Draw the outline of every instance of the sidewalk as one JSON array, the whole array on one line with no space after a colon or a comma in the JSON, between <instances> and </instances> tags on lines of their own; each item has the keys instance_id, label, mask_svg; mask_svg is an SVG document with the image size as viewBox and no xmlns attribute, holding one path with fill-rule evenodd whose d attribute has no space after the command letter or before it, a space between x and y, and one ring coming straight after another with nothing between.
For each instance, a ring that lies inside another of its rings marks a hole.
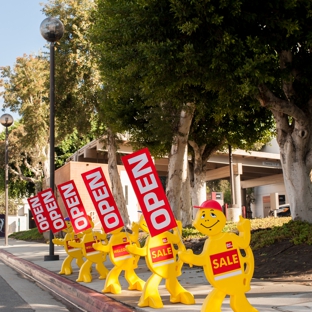
<instances>
[{"instance_id":1,"label":"sidewalk","mask_svg":"<svg viewBox=\"0 0 312 312\"><path fill-rule=\"evenodd\" d=\"M54 254L59 256L60 260L52 261L44 261L44 256L49 255L49 244L35 243L9 239L9 246L4 246L4 238L0 238L0 260L17 270L35 279L63 297L73 302L87 312L126 312L137 311L152 312L157 310L150 308L140 308L136 306L141 294L141 291L127 291L128 285L121 273L120 280L122 287L122 293L117 295L101 293L105 280L98 280L98 272L93 268L92 273L93 279L92 283L80 283L76 282L79 270L73 260L72 264L74 273L68 276L58 274L66 254L62 246L54 246ZM261 312L281 311L286 312L303 312L312 311L312 287L292 282L276 282L253 279L251 285L251 291L246 294L250 303ZM179 278L180 283L194 295L196 301L195 305L172 304L169 300L169 294L165 288L163 279L159 289L164 305L163 309L156 309L171 312L181 311L186 312L200 311L204 299L212 289L208 283L201 268L191 268L185 267L182 274ZM143 258L141 259L136 274L146 281L150 275ZM222 307L222 312L233 312L226 297ZM109 269L113 267L108 259L104 265Z\"/></svg>"}]
</instances>

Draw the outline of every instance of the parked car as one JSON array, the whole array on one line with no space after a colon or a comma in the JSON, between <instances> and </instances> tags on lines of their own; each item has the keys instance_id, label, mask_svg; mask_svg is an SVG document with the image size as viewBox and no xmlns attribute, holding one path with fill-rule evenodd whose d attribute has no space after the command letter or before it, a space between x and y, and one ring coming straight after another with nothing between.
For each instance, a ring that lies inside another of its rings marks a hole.
<instances>
[{"instance_id":1,"label":"parked car","mask_svg":"<svg viewBox=\"0 0 312 312\"><path fill-rule=\"evenodd\" d=\"M280 205L278 209L274 210L270 210L269 216L270 214L270 216L274 216L276 215L278 217L287 217L291 216L290 205L288 204L282 204L284 205Z\"/></svg>"}]
</instances>

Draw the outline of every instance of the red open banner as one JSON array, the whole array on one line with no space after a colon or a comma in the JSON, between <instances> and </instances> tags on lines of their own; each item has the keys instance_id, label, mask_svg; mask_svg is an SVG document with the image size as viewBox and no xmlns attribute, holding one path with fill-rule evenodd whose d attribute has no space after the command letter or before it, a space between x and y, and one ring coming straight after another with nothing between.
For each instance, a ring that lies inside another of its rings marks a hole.
<instances>
[{"instance_id":1,"label":"red open banner","mask_svg":"<svg viewBox=\"0 0 312 312\"><path fill-rule=\"evenodd\" d=\"M31 212L37 226L39 232L42 233L49 230L50 226L46 215L46 212L42 204L38 195L27 199L30 207Z\"/></svg>"},{"instance_id":2,"label":"red open banner","mask_svg":"<svg viewBox=\"0 0 312 312\"><path fill-rule=\"evenodd\" d=\"M63 230L67 228L67 226L62 215L61 211L56 199L52 190L52 188L50 188L45 190L38 193L41 203L44 208L46 212L46 215L50 226L51 232L56 233Z\"/></svg>"},{"instance_id":3,"label":"red open banner","mask_svg":"<svg viewBox=\"0 0 312 312\"><path fill-rule=\"evenodd\" d=\"M62 198L69 217L74 231L76 234L84 231L92 227L89 221L88 215L87 215L79 194L77 190L76 186L73 180L64 183L57 186Z\"/></svg>"},{"instance_id":4,"label":"red open banner","mask_svg":"<svg viewBox=\"0 0 312 312\"><path fill-rule=\"evenodd\" d=\"M105 233L110 233L110 232L123 226L124 224L106 179L101 167L98 167L82 174L82 177L91 198L100 220Z\"/></svg>"},{"instance_id":5,"label":"red open banner","mask_svg":"<svg viewBox=\"0 0 312 312\"><path fill-rule=\"evenodd\" d=\"M154 236L171 229L177 226L176 222L167 198L148 149L144 148L131 154L122 157L122 161L126 170L136 195L151 235Z\"/></svg>"}]
</instances>

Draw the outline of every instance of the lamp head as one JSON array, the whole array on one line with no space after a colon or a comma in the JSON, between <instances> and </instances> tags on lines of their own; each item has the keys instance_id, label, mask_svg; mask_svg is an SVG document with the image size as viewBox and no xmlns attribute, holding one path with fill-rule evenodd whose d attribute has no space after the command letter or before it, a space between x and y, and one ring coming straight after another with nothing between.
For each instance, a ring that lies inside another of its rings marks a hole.
<instances>
[{"instance_id":1,"label":"lamp head","mask_svg":"<svg viewBox=\"0 0 312 312\"><path fill-rule=\"evenodd\" d=\"M14 121L13 117L9 114L3 114L0 118L0 122L2 125L2 126L6 127L6 128L11 126L12 125Z\"/></svg>"},{"instance_id":2,"label":"lamp head","mask_svg":"<svg viewBox=\"0 0 312 312\"><path fill-rule=\"evenodd\" d=\"M48 17L41 22L40 28L40 32L44 39L45 39L50 42L55 42L61 39L64 33L64 26L62 22L58 19L54 17Z\"/></svg>"}]
</instances>

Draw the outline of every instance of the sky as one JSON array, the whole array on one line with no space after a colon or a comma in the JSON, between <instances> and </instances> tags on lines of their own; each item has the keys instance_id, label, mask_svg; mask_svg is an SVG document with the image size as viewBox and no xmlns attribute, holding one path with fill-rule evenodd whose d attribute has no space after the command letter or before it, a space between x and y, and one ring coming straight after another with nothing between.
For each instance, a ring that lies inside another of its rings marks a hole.
<instances>
[{"instance_id":1,"label":"sky","mask_svg":"<svg viewBox=\"0 0 312 312\"><path fill-rule=\"evenodd\" d=\"M24 55L25 54L37 54L41 51L48 51L45 47L47 41L40 35L40 24L46 17L41 11L43 7L39 3L47 3L47 0L0 0L0 28L1 32L0 51L0 67L7 66L14 66L16 58ZM8 113L12 115L14 119L18 119L18 115L7 110L4 112L0 110L0 116L4 113ZM2 109L3 98L0 96L0 105Z\"/></svg>"}]
</instances>

